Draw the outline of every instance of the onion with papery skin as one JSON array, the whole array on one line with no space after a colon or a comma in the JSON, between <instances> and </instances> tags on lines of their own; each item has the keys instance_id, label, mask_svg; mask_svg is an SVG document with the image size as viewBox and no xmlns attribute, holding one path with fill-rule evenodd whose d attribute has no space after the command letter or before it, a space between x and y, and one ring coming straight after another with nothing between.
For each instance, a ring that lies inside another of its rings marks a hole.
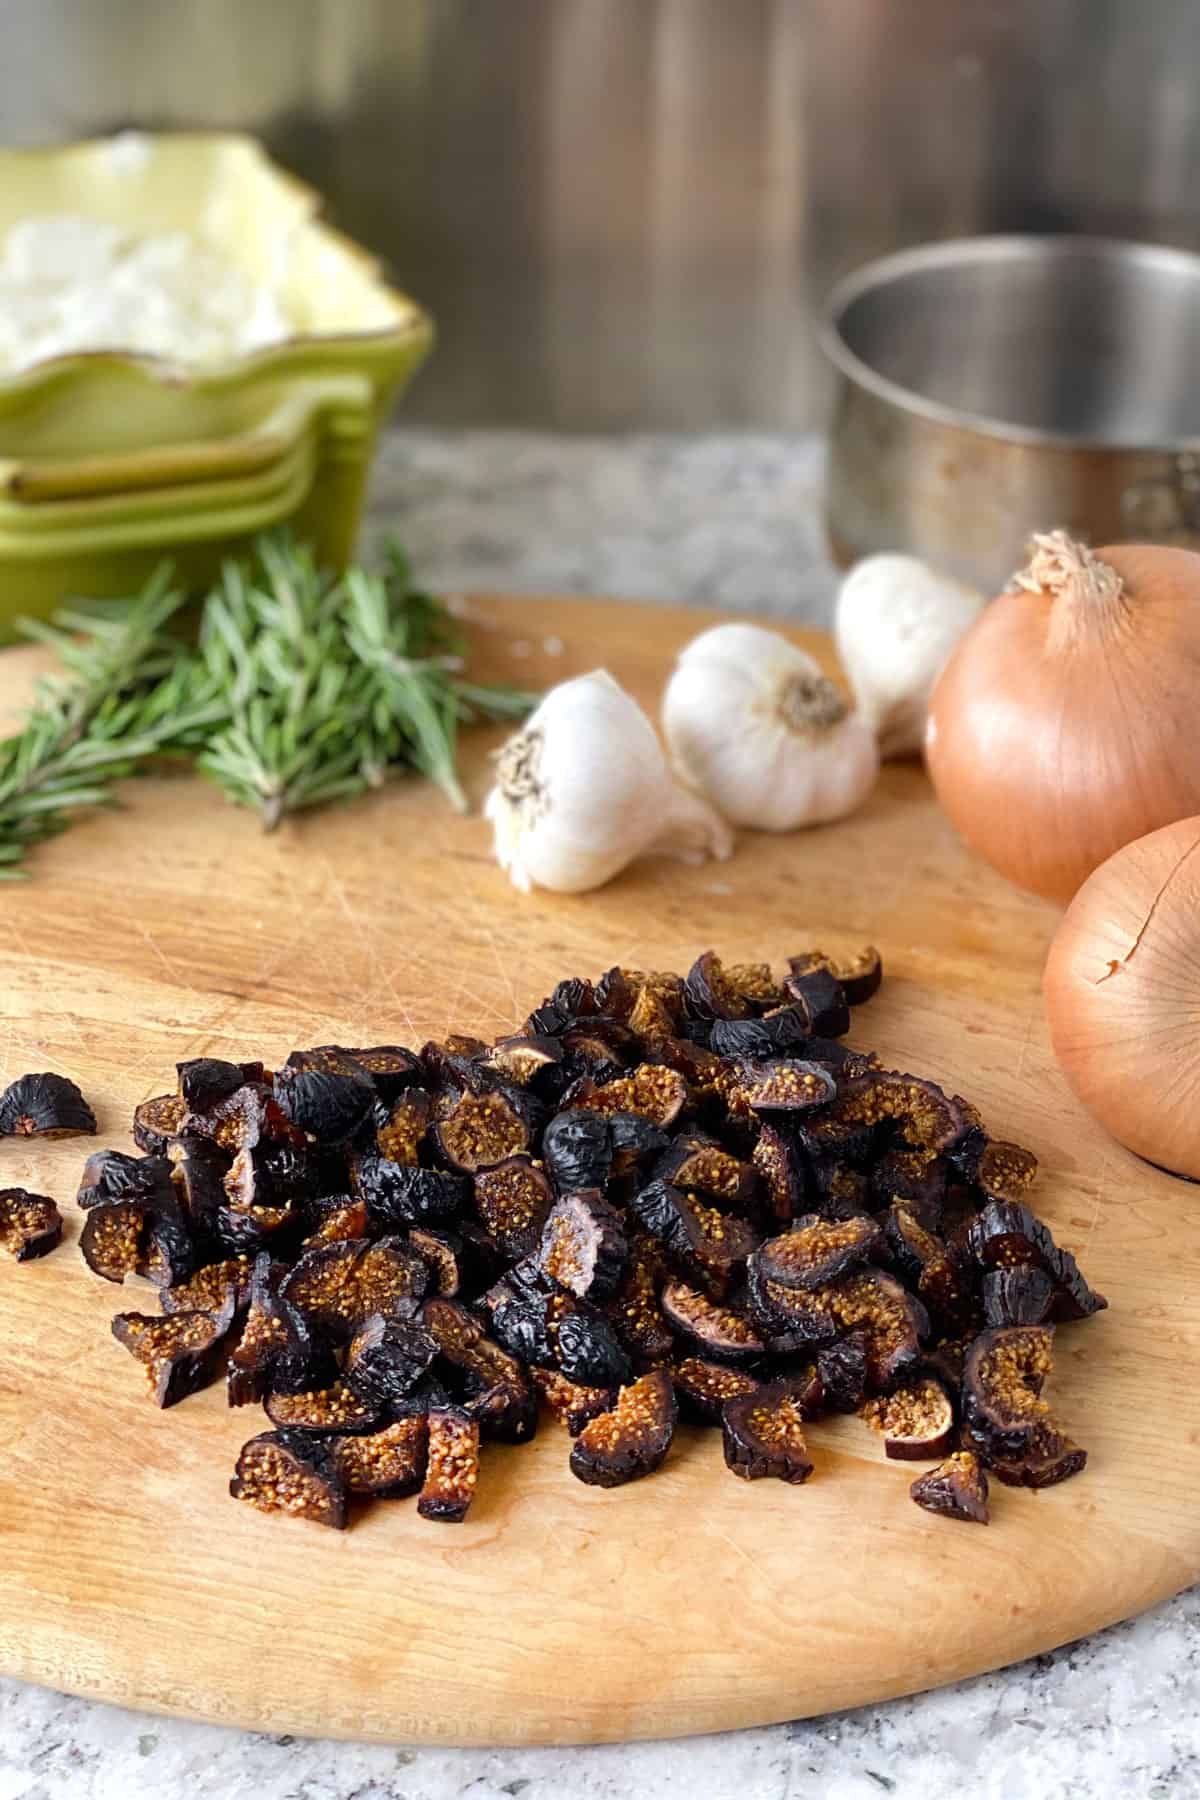
<instances>
[{"instance_id":1,"label":"onion with papery skin","mask_svg":"<svg viewBox=\"0 0 1200 1800\"><path fill-rule=\"evenodd\" d=\"M1054 1051L1067 1079L1088 1110L1128 1149L1168 1171L1200 1180L1200 817L1192 817L1162 828L1125 846L1093 873L1075 897L1055 934L1044 973L1046 1009Z\"/></svg>"},{"instance_id":2,"label":"onion with papery skin","mask_svg":"<svg viewBox=\"0 0 1200 1800\"><path fill-rule=\"evenodd\" d=\"M1099 864L1123 845L1181 817L1200 813L1200 554L1178 548L1126 544L1091 552L1059 531L1035 539L1030 564L987 609L954 650L932 695L925 751L938 798L965 842L1018 885L1066 902Z\"/></svg>"}]
</instances>

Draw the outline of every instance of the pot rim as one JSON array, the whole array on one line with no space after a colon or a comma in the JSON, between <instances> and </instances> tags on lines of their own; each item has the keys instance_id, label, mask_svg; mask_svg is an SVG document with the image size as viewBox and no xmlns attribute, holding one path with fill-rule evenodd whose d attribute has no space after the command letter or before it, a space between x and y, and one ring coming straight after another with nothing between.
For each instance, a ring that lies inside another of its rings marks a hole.
<instances>
[{"instance_id":1,"label":"pot rim","mask_svg":"<svg viewBox=\"0 0 1200 1800\"><path fill-rule=\"evenodd\" d=\"M828 293L817 334L825 355L840 374L901 411L944 425L1016 444L1110 454L1150 454L1200 451L1200 433L1150 441L1101 437L1015 423L938 401L881 373L851 349L842 331L846 314L854 301L911 273L978 262L1053 261L1083 257L1112 262L1135 262L1193 276L1200 293L1200 255L1170 246L1086 233L1013 234L956 238L908 248L877 258L841 278Z\"/></svg>"}]
</instances>

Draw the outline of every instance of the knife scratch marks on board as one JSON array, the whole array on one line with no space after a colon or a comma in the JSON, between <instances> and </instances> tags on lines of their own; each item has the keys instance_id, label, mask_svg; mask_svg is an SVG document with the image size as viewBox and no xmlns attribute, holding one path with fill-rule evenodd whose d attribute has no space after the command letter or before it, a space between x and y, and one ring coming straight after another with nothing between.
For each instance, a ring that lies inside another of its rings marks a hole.
<instances>
[{"instance_id":1,"label":"knife scratch marks on board","mask_svg":"<svg viewBox=\"0 0 1200 1800\"><path fill-rule=\"evenodd\" d=\"M349 922L364 950L368 971L368 978L364 985L365 991L358 996L360 1001L369 1000L372 989L371 976L377 976L387 989L409 1033L416 1029L411 1013L402 998L391 973L383 963L373 946L369 923L366 918L355 911L345 887L326 857L321 860L332 895Z\"/></svg>"}]
</instances>

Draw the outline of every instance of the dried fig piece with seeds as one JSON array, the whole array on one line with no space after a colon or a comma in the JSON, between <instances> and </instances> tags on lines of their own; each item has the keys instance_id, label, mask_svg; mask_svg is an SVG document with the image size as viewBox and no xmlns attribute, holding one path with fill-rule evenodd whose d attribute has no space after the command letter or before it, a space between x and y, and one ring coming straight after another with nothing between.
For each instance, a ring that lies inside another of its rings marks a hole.
<instances>
[{"instance_id":1,"label":"dried fig piece with seeds","mask_svg":"<svg viewBox=\"0 0 1200 1800\"><path fill-rule=\"evenodd\" d=\"M1028 1266L1041 1269L1054 1285L1053 1317L1060 1321L1081 1319L1107 1307L1106 1300L1090 1288L1071 1253L1058 1248L1047 1226L1020 1203L991 1200L967 1230L967 1245L982 1270Z\"/></svg>"},{"instance_id":2,"label":"dried fig piece with seeds","mask_svg":"<svg viewBox=\"0 0 1200 1800\"><path fill-rule=\"evenodd\" d=\"M946 1254L946 1247L940 1238L925 1229L905 1204L896 1201L890 1208L884 1220L883 1231L888 1261L902 1279L911 1286L918 1285L925 1270L939 1261Z\"/></svg>"},{"instance_id":3,"label":"dried fig piece with seeds","mask_svg":"<svg viewBox=\"0 0 1200 1800\"><path fill-rule=\"evenodd\" d=\"M234 1294L236 1313L240 1313L248 1305L253 1276L253 1263L250 1257L242 1255L209 1264L201 1268L186 1281L174 1287L161 1290L159 1297L161 1311L167 1315L185 1311L203 1311L219 1313L229 1292Z\"/></svg>"},{"instance_id":4,"label":"dried fig piece with seeds","mask_svg":"<svg viewBox=\"0 0 1200 1800\"><path fill-rule=\"evenodd\" d=\"M381 1156L397 1164L416 1166L419 1161L420 1150L429 1126L432 1106L430 1096L421 1088L413 1087L401 1092L389 1105L386 1117L375 1126L375 1147Z\"/></svg>"},{"instance_id":5,"label":"dried fig piece with seeds","mask_svg":"<svg viewBox=\"0 0 1200 1800\"><path fill-rule=\"evenodd\" d=\"M764 962L727 965L724 971L725 982L762 1014L780 1005L784 999L783 987L775 978L770 965Z\"/></svg>"},{"instance_id":6,"label":"dried fig piece with seeds","mask_svg":"<svg viewBox=\"0 0 1200 1800\"><path fill-rule=\"evenodd\" d=\"M689 1095L686 1081L679 1073L661 1064L642 1063L630 1074L598 1085L586 1078L576 1082L563 1098L572 1109L582 1108L608 1115L618 1112L631 1113L644 1118L663 1130L670 1127L688 1104Z\"/></svg>"},{"instance_id":7,"label":"dried fig piece with seeds","mask_svg":"<svg viewBox=\"0 0 1200 1800\"><path fill-rule=\"evenodd\" d=\"M179 1094L165 1094L144 1100L135 1107L132 1125L132 1135L137 1146L149 1155L160 1156L165 1155L170 1139L180 1133L189 1110L185 1101Z\"/></svg>"},{"instance_id":8,"label":"dried fig piece with seeds","mask_svg":"<svg viewBox=\"0 0 1200 1800\"><path fill-rule=\"evenodd\" d=\"M929 1319L920 1301L891 1277L879 1270L867 1269L855 1273L834 1286L813 1292L812 1297L828 1307L843 1331L863 1330L866 1340L868 1388L874 1392L884 1392L920 1361L920 1341L929 1334Z\"/></svg>"},{"instance_id":9,"label":"dried fig piece with seeds","mask_svg":"<svg viewBox=\"0 0 1200 1800\"><path fill-rule=\"evenodd\" d=\"M345 1072L313 1067L286 1066L277 1073L274 1086L275 1096L286 1117L300 1130L321 1143L342 1145L354 1137L373 1110L377 1098L374 1085L364 1071Z\"/></svg>"},{"instance_id":10,"label":"dried fig piece with seeds","mask_svg":"<svg viewBox=\"0 0 1200 1800\"><path fill-rule=\"evenodd\" d=\"M93 1272L114 1283L122 1283L129 1273L147 1277L160 1287L174 1286L190 1277L196 1261L187 1227L168 1180L165 1189L156 1193L153 1199L103 1202L90 1207L80 1238L80 1252Z\"/></svg>"},{"instance_id":11,"label":"dried fig piece with seeds","mask_svg":"<svg viewBox=\"0 0 1200 1800\"><path fill-rule=\"evenodd\" d=\"M529 1371L536 1391L557 1419L565 1425L573 1438L595 1417L610 1410L617 1401L617 1389L586 1387L569 1381L558 1370L535 1367Z\"/></svg>"},{"instance_id":12,"label":"dried fig piece with seeds","mask_svg":"<svg viewBox=\"0 0 1200 1800\"><path fill-rule=\"evenodd\" d=\"M168 1140L166 1161L176 1197L194 1234L204 1243L220 1236L222 1217L227 1208L228 1198L224 1184L231 1160L227 1152L212 1140L188 1134Z\"/></svg>"},{"instance_id":13,"label":"dried fig piece with seeds","mask_svg":"<svg viewBox=\"0 0 1200 1800\"><path fill-rule=\"evenodd\" d=\"M684 1006L689 1015L702 1020L737 1019L749 1017L754 1010L751 1000L739 987L712 950L702 954L692 966L684 980Z\"/></svg>"},{"instance_id":14,"label":"dried fig piece with seeds","mask_svg":"<svg viewBox=\"0 0 1200 1800\"><path fill-rule=\"evenodd\" d=\"M322 1389L286 1393L269 1391L264 1402L267 1416L278 1429L294 1432L326 1434L371 1430L379 1421L380 1407L342 1379L338 1379Z\"/></svg>"},{"instance_id":15,"label":"dried fig piece with seeds","mask_svg":"<svg viewBox=\"0 0 1200 1800\"><path fill-rule=\"evenodd\" d=\"M606 1311L621 1344L630 1355L644 1361L654 1361L670 1352L674 1342L673 1334L662 1313L658 1296L663 1271L662 1256L656 1241L648 1233L636 1232L630 1242L629 1257L618 1293L608 1304Z\"/></svg>"},{"instance_id":16,"label":"dried fig piece with seeds","mask_svg":"<svg viewBox=\"0 0 1200 1800\"><path fill-rule=\"evenodd\" d=\"M998 1140L990 1140L980 1153L973 1172L973 1181L990 1199L1003 1202L1022 1202L1035 1181L1038 1169L1038 1160L1034 1153L1018 1145Z\"/></svg>"},{"instance_id":17,"label":"dried fig piece with seeds","mask_svg":"<svg viewBox=\"0 0 1200 1800\"><path fill-rule=\"evenodd\" d=\"M616 1210L595 1190L564 1195L556 1202L546 1221L536 1259L546 1274L572 1294L598 1301L608 1299L618 1287L628 1259L628 1246L622 1221Z\"/></svg>"},{"instance_id":18,"label":"dried fig piece with seeds","mask_svg":"<svg viewBox=\"0 0 1200 1800\"><path fill-rule=\"evenodd\" d=\"M784 990L790 1002L801 1010L806 1023L808 1035L837 1039L849 1031L850 1017L848 1000L842 985L827 968L815 968L803 973L791 972L784 982Z\"/></svg>"},{"instance_id":19,"label":"dried fig piece with seeds","mask_svg":"<svg viewBox=\"0 0 1200 1800\"><path fill-rule=\"evenodd\" d=\"M1035 1325L1045 1323L1051 1316L1055 1299L1054 1283L1043 1270L1035 1266L1019 1266L988 1271L983 1277L980 1290L984 1317L988 1327L993 1329L1021 1325Z\"/></svg>"},{"instance_id":20,"label":"dried fig piece with seeds","mask_svg":"<svg viewBox=\"0 0 1200 1800\"><path fill-rule=\"evenodd\" d=\"M838 1157L829 1158L809 1156L808 1161L808 1192L805 1210L828 1221L842 1221L864 1215L871 1210L868 1178L864 1171Z\"/></svg>"},{"instance_id":21,"label":"dried fig piece with seeds","mask_svg":"<svg viewBox=\"0 0 1200 1800\"><path fill-rule=\"evenodd\" d=\"M663 1316L674 1330L697 1347L706 1356L719 1361L742 1362L754 1361L764 1353L765 1346L761 1337L745 1314L730 1306L717 1304L704 1293L678 1280L665 1285L659 1298Z\"/></svg>"},{"instance_id":22,"label":"dried fig piece with seeds","mask_svg":"<svg viewBox=\"0 0 1200 1800\"><path fill-rule=\"evenodd\" d=\"M52 1072L24 1074L9 1084L0 1095L0 1136L42 1137L54 1139L83 1134L93 1134L98 1130L94 1113L76 1084L67 1078Z\"/></svg>"},{"instance_id":23,"label":"dried fig piece with seeds","mask_svg":"<svg viewBox=\"0 0 1200 1800\"><path fill-rule=\"evenodd\" d=\"M876 1221L867 1215L839 1221L825 1220L816 1215L807 1215L796 1221L786 1234L767 1240L753 1255L764 1277L787 1288L812 1289L824 1287L869 1262L881 1246L881 1231Z\"/></svg>"},{"instance_id":24,"label":"dried fig piece with seeds","mask_svg":"<svg viewBox=\"0 0 1200 1800\"><path fill-rule=\"evenodd\" d=\"M735 1269L756 1249L760 1238L749 1221L705 1205L696 1194L683 1191L667 1182L654 1180L630 1198L629 1210L645 1230L661 1240L689 1275L695 1274L703 1278L703 1284L727 1287Z\"/></svg>"},{"instance_id":25,"label":"dried fig piece with seeds","mask_svg":"<svg viewBox=\"0 0 1200 1800\"><path fill-rule=\"evenodd\" d=\"M234 1321L236 1296L229 1292L219 1313L192 1311L159 1317L131 1312L116 1315L112 1321L112 1334L144 1367L150 1391L159 1408L171 1406L206 1385L213 1378L224 1339Z\"/></svg>"},{"instance_id":26,"label":"dried fig piece with seeds","mask_svg":"<svg viewBox=\"0 0 1200 1800\"><path fill-rule=\"evenodd\" d=\"M462 1240L455 1234L433 1230L427 1227L413 1227L408 1234L408 1243L425 1261L429 1269L431 1291L438 1296L452 1298L458 1295L463 1284L461 1264Z\"/></svg>"},{"instance_id":27,"label":"dried fig piece with seeds","mask_svg":"<svg viewBox=\"0 0 1200 1800\"><path fill-rule=\"evenodd\" d=\"M424 1326L437 1345L439 1355L469 1378L467 1411L476 1418L487 1435L507 1442L525 1442L536 1430L536 1399L521 1363L487 1335L476 1319L456 1302L435 1298L425 1301L421 1315Z\"/></svg>"},{"instance_id":28,"label":"dried fig piece with seeds","mask_svg":"<svg viewBox=\"0 0 1200 1800\"><path fill-rule=\"evenodd\" d=\"M1045 1324L986 1331L976 1338L965 1360L962 1391L965 1437L985 1462L1020 1459L1032 1443L1035 1427L1049 1417L1049 1408L1040 1395L1052 1367L1053 1327Z\"/></svg>"},{"instance_id":29,"label":"dried fig piece with seeds","mask_svg":"<svg viewBox=\"0 0 1200 1800\"><path fill-rule=\"evenodd\" d=\"M304 1253L287 1274L279 1288L282 1297L334 1341L347 1341L375 1313L387 1315L411 1309L410 1303L422 1299L428 1284L428 1268L417 1253L393 1236L371 1243L337 1242Z\"/></svg>"},{"instance_id":30,"label":"dried fig piece with seeds","mask_svg":"<svg viewBox=\"0 0 1200 1800\"><path fill-rule=\"evenodd\" d=\"M882 981L882 963L879 951L869 944L853 955L841 958L831 956L822 950L816 949L789 958L789 969L794 976L805 976L817 970L827 970L841 986L849 1005L855 1006L865 1003L878 991Z\"/></svg>"},{"instance_id":31,"label":"dried fig piece with seeds","mask_svg":"<svg viewBox=\"0 0 1200 1800\"><path fill-rule=\"evenodd\" d=\"M442 1170L398 1164L375 1152L367 1151L353 1157L350 1166L351 1186L355 1195L365 1201L372 1216L385 1224L401 1225L446 1223L457 1219L469 1202L471 1185L465 1177Z\"/></svg>"},{"instance_id":32,"label":"dried fig piece with seeds","mask_svg":"<svg viewBox=\"0 0 1200 1800\"><path fill-rule=\"evenodd\" d=\"M230 1494L265 1513L279 1512L337 1529L346 1528L346 1494L331 1447L319 1441L276 1431L259 1434L242 1447L230 1486Z\"/></svg>"},{"instance_id":33,"label":"dried fig piece with seeds","mask_svg":"<svg viewBox=\"0 0 1200 1800\"><path fill-rule=\"evenodd\" d=\"M727 1400L752 1393L761 1385L757 1378L736 1367L695 1356L686 1356L670 1364L670 1372L681 1416L695 1423L714 1425L721 1423L722 1408Z\"/></svg>"},{"instance_id":34,"label":"dried fig piece with seeds","mask_svg":"<svg viewBox=\"0 0 1200 1800\"><path fill-rule=\"evenodd\" d=\"M928 1231L939 1231L946 1197L948 1164L945 1158L923 1152L894 1148L884 1152L872 1165L870 1176L872 1207L901 1205Z\"/></svg>"},{"instance_id":35,"label":"dried fig piece with seeds","mask_svg":"<svg viewBox=\"0 0 1200 1800\"><path fill-rule=\"evenodd\" d=\"M185 1110L204 1113L245 1083L246 1077L242 1065L217 1058L202 1057L176 1063L178 1096Z\"/></svg>"},{"instance_id":36,"label":"dried fig piece with seeds","mask_svg":"<svg viewBox=\"0 0 1200 1800\"><path fill-rule=\"evenodd\" d=\"M425 1477L428 1442L428 1419L424 1413L401 1418L374 1432L334 1438L329 1442L329 1455L348 1494L384 1499L404 1497L419 1492Z\"/></svg>"},{"instance_id":37,"label":"dried fig piece with seeds","mask_svg":"<svg viewBox=\"0 0 1200 1800\"><path fill-rule=\"evenodd\" d=\"M612 1152L611 1175L617 1178L634 1174L643 1166L666 1150L670 1142L668 1134L649 1119L637 1114L618 1111L607 1116Z\"/></svg>"},{"instance_id":38,"label":"dried fig piece with seeds","mask_svg":"<svg viewBox=\"0 0 1200 1800\"><path fill-rule=\"evenodd\" d=\"M1040 1421L1034 1426L1029 1445L1019 1458L991 1458L987 1466L998 1479L1008 1485L1040 1489L1055 1485L1081 1471L1087 1463L1087 1453L1049 1421Z\"/></svg>"},{"instance_id":39,"label":"dried fig piece with seeds","mask_svg":"<svg viewBox=\"0 0 1200 1800\"><path fill-rule=\"evenodd\" d=\"M380 1314L369 1317L352 1338L346 1358L345 1373L347 1382L358 1392L381 1408L392 1406L415 1388L431 1368L438 1352L438 1342L417 1317L386 1317Z\"/></svg>"},{"instance_id":40,"label":"dried fig piece with seeds","mask_svg":"<svg viewBox=\"0 0 1200 1800\"><path fill-rule=\"evenodd\" d=\"M550 1070L562 1065L563 1047L556 1037L542 1033L529 1035L517 1034L497 1040L488 1053L487 1064L508 1079L522 1086L532 1086Z\"/></svg>"},{"instance_id":41,"label":"dried fig piece with seeds","mask_svg":"<svg viewBox=\"0 0 1200 1800\"><path fill-rule=\"evenodd\" d=\"M463 1173L474 1174L527 1151L530 1139L528 1120L514 1104L512 1098L498 1091L479 1094L465 1093L458 1099L451 1111L435 1125L434 1134L442 1155L450 1167Z\"/></svg>"},{"instance_id":42,"label":"dried fig piece with seeds","mask_svg":"<svg viewBox=\"0 0 1200 1800\"><path fill-rule=\"evenodd\" d=\"M558 1193L594 1189L602 1192L607 1185L612 1167L613 1151L610 1123L600 1112L572 1106L556 1114L547 1125L543 1135L542 1155L547 1173Z\"/></svg>"},{"instance_id":43,"label":"dried fig piece with seeds","mask_svg":"<svg viewBox=\"0 0 1200 1800\"><path fill-rule=\"evenodd\" d=\"M730 1471L744 1480L774 1477L796 1485L804 1482L813 1474L813 1465L808 1455L802 1387L794 1381L784 1379L757 1386L753 1392L727 1400L722 1410L722 1427L725 1462Z\"/></svg>"},{"instance_id":44,"label":"dried fig piece with seeds","mask_svg":"<svg viewBox=\"0 0 1200 1800\"><path fill-rule=\"evenodd\" d=\"M329 1351L317 1342L305 1317L280 1294L280 1286L287 1272L285 1265L273 1261L268 1253L262 1251L255 1260L251 1277L248 1309L238 1339L231 1352L226 1371L228 1405L233 1406L251 1404L264 1398L269 1391L301 1391L328 1384L336 1374Z\"/></svg>"},{"instance_id":45,"label":"dried fig piece with seeds","mask_svg":"<svg viewBox=\"0 0 1200 1800\"><path fill-rule=\"evenodd\" d=\"M651 1474L661 1465L672 1444L678 1411L669 1373L659 1368L620 1390L615 1407L588 1422L574 1441L570 1458L571 1472L585 1484L610 1488Z\"/></svg>"},{"instance_id":46,"label":"dried fig piece with seeds","mask_svg":"<svg viewBox=\"0 0 1200 1800\"><path fill-rule=\"evenodd\" d=\"M55 1249L61 1241L63 1226L62 1216L55 1202L47 1196L35 1194L23 1188L16 1187L0 1190L0 1249L20 1262L41 1258Z\"/></svg>"},{"instance_id":47,"label":"dried fig piece with seeds","mask_svg":"<svg viewBox=\"0 0 1200 1800\"><path fill-rule=\"evenodd\" d=\"M134 1157L116 1150L108 1149L92 1153L86 1160L76 1198L79 1208L86 1210L96 1205L117 1200L139 1200L151 1204L169 1192L172 1172L170 1163L166 1159L155 1156Z\"/></svg>"},{"instance_id":48,"label":"dried fig piece with seeds","mask_svg":"<svg viewBox=\"0 0 1200 1800\"><path fill-rule=\"evenodd\" d=\"M390 1045L351 1049L347 1052L355 1064L369 1076L376 1092L385 1103L393 1103L402 1092L419 1084L422 1073L421 1063L413 1052L403 1047Z\"/></svg>"},{"instance_id":49,"label":"dried fig piece with seeds","mask_svg":"<svg viewBox=\"0 0 1200 1800\"><path fill-rule=\"evenodd\" d=\"M709 1036L709 1049L723 1057L753 1060L784 1057L802 1051L810 1039L809 1016L803 1008L792 1004L762 1016L743 1020L714 1021Z\"/></svg>"},{"instance_id":50,"label":"dried fig piece with seeds","mask_svg":"<svg viewBox=\"0 0 1200 1800\"><path fill-rule=\"evenodd\" d=\"M664 1180L681 1189L697 1191L719 1201L734 1210L741 1210L751 1206L757 1186L755 1169L726 1150L716 1139L699 1134L691 1134L678 1139L655 1164L655 1179Z\"/></svg>"},{"instance_id":51,"label":"dried fig piece with seeds","mask_svg":"<svg viewBox=\"0 0 1200 1800\"><path fill-rule=\"evenodd\" d=\"M775 1059L747 1065L740 1071L736 1083L737 1095L751 1112L776 1117L789 1117L826 1104L834 1099L837 1089L834 1079L823 1065L807 1061Z\"/></svg>"},{"instance_id":52,"label":"dried fig piece with seeds","mask_svg":"<svg viewBox=\"0 0 1200 1800\"><path fill-rule=\"evenodd\" d=\"M474 1184L475 1207L485 1226L508 1256L521 1257L535 1250L541 1239L542 1230L554 1204L554 1194L545 1173L527 1157L513 1157L477 1174ZM593 1119L595 1115L581 1114L582 1118ZM608 1140L605 1132L604 1139L607 1154ZM560 1166L566 1167L565 1155Z\"/></svg>"},{"instance_id":53,"label":"dried fig piece with seeds","mask_svg":"<svg viewBox=\"0 0 1200 1800\"><path fill-rule=\"evenodd\" d=\"M910 1493L913 1500L924 1509L940 1516L987 1525L989 1521L987 1475L972 1451L957 1451L912 1483Z\"/></svg>"},{"instance_id":54,"label":"dried fig piece with seeds","mask_svg":"<svg viewBox=\"0 0 1200 1800\"><path fill-rule=\"evenodd\" d=\"M806 1180L804 1159L799 1148L785 1129L764 1120L753 1153L752 1158L772 1221L785 1225L804 1209Z\"/></svg>"},{"instance_id":55,"label":"dried fig piece with seeds","mask_svg":"<svg viewBox=\"0 0 1200 1800\"><path fill-rule=\"evenodd\" d=\"M428 1441L426 1471L418 1502L420 1517L441 1522L456 1523L465 1520L477 1486L479 1466L479 1424L459 1407L436 1407L428 1412Z\"/></svg>"},{"instance_id":56,"label":"dried fig piece with seeds","mask_svg":"<svg viewBox=\"0 0 1200 1800\"><path fill-rule=\"evenodd\" d=\"M315 1228L302 1240L301 1252L327 1243L357 1241L366 1237L370 1223L368 1209L364 1201L344 1196L345 1204L322 1208Z\"/></svg>"},{"instance_id":57,"label":"dried fig piece with seeds","mask_svg":"<svg viewBox=\"0 0 1200 1800\"><path fill-rule=\"evenodd\" d=\"M862 1415L869 1425L883 1436L886 1456L891 1459L919 1460L943 1457L951 1447L956 1433L955 1408L944 1386L933 1375L924 1375L901 1384L887 1395L869 1400L862 1409Z\"/></svg>"},{"instance_id":58,"label":"dried fig piece with seeds","mask_svg":"<svg viewBox=\"0 0 1200 1800\"><path fill-rule=\"evenodd\" d=\"M867 1339L864 1331L856 1330L818 1349L816 1359L816 1367L825 1402L830 1410L848 1414L857 1412L863 1404L867 1390L868 1374Z\"/></svg>"}]
</instances>

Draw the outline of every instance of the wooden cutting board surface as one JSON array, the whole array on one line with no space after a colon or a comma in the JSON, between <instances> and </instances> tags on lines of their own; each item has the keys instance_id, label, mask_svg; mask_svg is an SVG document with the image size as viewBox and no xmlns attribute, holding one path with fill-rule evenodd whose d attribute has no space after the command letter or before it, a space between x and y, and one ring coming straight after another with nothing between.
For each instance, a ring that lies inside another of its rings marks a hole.
<instances>
[{"instance_id":1,"label":"wooden cutting board surface","mask_svg":"<svg viewBox=\"0 0 1200 1800\"><path fill-rule=\"evenodd\" d=\"M88 1141L0 1146L0 1176L57 1195L68 1220L66 1244L44 1262L0 1266L0 1669L77 1694L269 1730L415 1741L537 1743L679 1734L776 1721L921 1689L1057 1645L1150 1605L1200 1576L1199 1192L1133 1160L1086 1119L1053 1066L1040 1006L1039 969L1056 914L995 879L955 842L916 766L891 766L863 812L839 826L778 839L746 836L727 865L646 864L589 897L518 897L493 865L482 820L453 818L418 781L266 836L201 782L179 776L130 785L127 809L89 822L37 853L28 885L0 886L0 1076L51 1067L76 1077L97 1108L101 1142L131 1148L126 1125L135 1102L172 1085L175 1061L205 1053L276 1061L297 1043L420 1040L454 1027L487 1035L514 1025L560 975L625 964L684 968L707 945L733 960L775 958L808 943L882 946L889 977L851 1038L977 1099L995 1133L1027 1141L1043 1160L1037 1206L1111 1301L1109 1313L1059 1334L1055 1409L1092 1456L1084 1475L1042 1495L999 1488L987 1530L931 1519L906 1497L912 1469L888 1464L859 1420L813 1428L815 1476L804 1488L730 1478L716 1436L683 1429L661 1474L620 1491L586 1489L568 1473L566 1435L549 1423L529 1448L489 1448L470 1520L454 1528L420 1522L411 1502L375 1505L345 1533L261 1516L226 1495L238 1446L263 1424L256 1408L229 1412L219 1386L161 1414L146 1399L139 1370L108 1333L109 1315L152 1296L100 1283L80 1262L73 1194ZM604 664L653 707L672 652L707 620L692 613L526 600L471 603L487 669L533 685ZM0 658L0 707L22 695L34 660L21 651ZM465 763L473 797L483 795L491 734L470 745Z\"/></svg>"}]
</instances>

